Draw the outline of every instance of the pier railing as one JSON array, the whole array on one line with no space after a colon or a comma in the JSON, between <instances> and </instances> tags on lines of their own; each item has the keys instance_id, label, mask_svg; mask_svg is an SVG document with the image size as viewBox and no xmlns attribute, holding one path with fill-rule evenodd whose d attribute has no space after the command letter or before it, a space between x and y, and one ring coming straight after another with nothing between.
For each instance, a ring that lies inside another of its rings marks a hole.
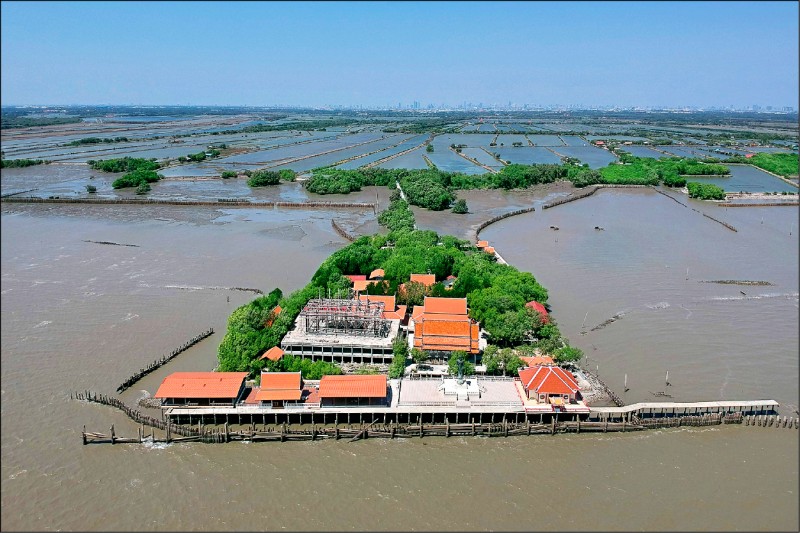
<instances>
[{"instance_id":1,"label":"pier railing","mask_svg":"<svg viewBox=\"0 0 800 533\"><path fill-rule=\"evenodd\" d=\"M105 443L114 444L152 442L191 442L220 443L240 441L258 442L277 441L299 441L346 438L352 441L371 438L419 438L435 436L442 437L460 436L503 437L529 435L592 432L621 432L685 426L708 426L726 424L756 425L760 427L791 428L797 429L800 425L800 419L776 416L743 416L739 413L726 414L715 413L699 416L690 416L642 421L638 420L617 422L572 420L558 421L554 416L549 423L534 423L528 420L522 423L499 422L483 423L451 423L427 424L420 422L401 424L396 423L367 424L363 420L358 424L323 426L312 424L310 428L292 429L287 423L270 426L263 426L258 430L254 424L240 430L232 430L227 423L222 427L212 427L187 428L193 433L182 437L171 437L168 431L166 439L158 439L152 434L148 439L140 429L138 438L116 437L113 424L110 434L82 431L82 444Z\"/></svg>"}]
</instances>

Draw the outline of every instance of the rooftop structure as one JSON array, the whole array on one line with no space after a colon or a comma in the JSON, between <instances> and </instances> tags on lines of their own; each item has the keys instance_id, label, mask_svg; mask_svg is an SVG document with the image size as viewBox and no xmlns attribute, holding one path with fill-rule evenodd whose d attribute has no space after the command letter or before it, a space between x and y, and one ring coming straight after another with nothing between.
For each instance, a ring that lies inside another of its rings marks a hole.
<instances>
[{"instance_id":1,"label":"rooftop structure","mask_svg":"<svg viewBox=\"0 0 800 533\"><path fill-rule=\"evenodd\" d=\"M465 387L458 387L451 383L455 380L441 379L428 379L402 380L397 405L401 407L426 406L457 407L477 407L500 406L514 408L521 408L523 404L513 378L485 380L474 377L470 377L464 380Z\"/></svg>"},{"instance_id":2,"label":"rooftop structure","mask_svg":"<svg viewBox=\"0 0 800 533\"><path fill-rule=\"evenodd\" d=\"M359 295L359 300L366 302L384 302L384 310L381 316L386 319L397 319L403 321L406 315L407 307L406 305L396 306L396 299L394 295L389 296L385 295L372 295L363 294Z\"/></svg>"},{"instance_id":3,"label":"rooftop structure","mask_svg":"<svg viewBox=\"0 0 800 533\"><path fill-rule=\"evenodd\" d=\"M392 344L399 331L400 319L384 317L385 301L375 300L372 295L367 298L349 299L318 299L309 301L295 321L295 327L287 333L281 343L281 348L287 353L314 360L345 363L389 364L392 358Z\"/></svg>"},{"instance_id":4,"label":"rooftop structure","mask_svg":"<svg viewBox=\"0 0 800 533\"><path fill-rule=\"evenodd\" d=\"M381 280L384 278L385 274L384 270L379 268L372 271L369 276L369 279L374 280Z\"/></svg>"},{"instance_id":5,"label":"rooftop structure","mask_svg":"<svg viewBox=\"0 0 800 533\"><path fill-rule=\"evenodd\" d=\"M390 325L387 320L382 318L385 302L378 300L344 299L311 299L300 313L298 320L303 321L307 332L312 334L331 335L340 334L373 337L384 337L389 333Z\"/></svg>"}]
</instances>

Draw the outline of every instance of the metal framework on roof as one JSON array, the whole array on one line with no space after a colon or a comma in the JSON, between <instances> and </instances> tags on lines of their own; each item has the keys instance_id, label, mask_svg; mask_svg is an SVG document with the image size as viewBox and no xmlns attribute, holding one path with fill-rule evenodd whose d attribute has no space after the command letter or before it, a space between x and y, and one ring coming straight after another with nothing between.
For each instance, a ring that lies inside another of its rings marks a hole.
<instances>
[{"instance_id":1,"label":"metal framework on roof","mask_svg":"<svg viewBox=\"0 0 800 533\"><path fill-rule=\"evenodd\" d=\"M363 301L357 298L351 299L328 298L326 299L312 299L302 310L299 317L304 323L306 332L315 334L330 335L351 335L369 337L387 337L391 328L391 321L383 318L384 302L378 301Z\"/></svg>"}]
</instances>

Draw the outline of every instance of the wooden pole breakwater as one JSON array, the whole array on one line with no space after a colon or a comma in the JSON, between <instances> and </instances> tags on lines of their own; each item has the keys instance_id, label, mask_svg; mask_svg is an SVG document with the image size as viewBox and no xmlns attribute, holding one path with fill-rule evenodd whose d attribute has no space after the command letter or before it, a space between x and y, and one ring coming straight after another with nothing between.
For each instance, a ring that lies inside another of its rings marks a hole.
<instances>
[{"instance_id":1,"label":"wooden pole breakwater","mask_svg":"<svg viewBox=\"0 0 800 533\"><path fill-rule=\"evenodd\" d=\"M117 393L121 393L137 382L142 378L170 361L178 355L213 334L214 330L210 327L204 332L194 337L174 350L168 355L163 356L146 367L141 369L126 380L117 388Z\"/></svg>"},{"instance_id":2,"label":"wooden pole breakwater","mask_svg":"<svg viewBox=\"0 0 800 533\"><path fill-rule=\"evenodd\" d=\"M375 208L376 204L365 202L328 202L318 201L298 202L268 201L258 202L242 199L192 200L176 200L144 198L67 198L53 197L49 198L31 197L9 197L0 199L1 202L16 203L49 203L82 204L115 205L121 204L138 205L154 205L236 207L273 208L298 208L302 209L331 208Z\"/></svg>"},{"instance_id":3,"label":"wooden pole breakwater","mask_svg":"<svg viewBox=\"0 0 800 533\"><path fill-rule=\"evenodd\" d=\"M378 438L415 438L436 436L443 437L459 436L500 437L590 432L620 432L690 426L699 427L732 424L757 425L761 427L798 428L799 419L771 415L745 416L740 413L713 413L701 415L690 415L678 417L640 419L635 417L620 422L575 420L559 421L554 417L549 423L519 422L454 423L434 424L412 423L399 425L373 422L365 427L364 423L321 427L315 424L310 428L293 429L287 424L257 428L253 425L237 431L230 430L229 426L208 428L202 426L198 429L172 425L169 433L164 440L152 438L152 442L188 442L221 443L241 441L262 442L312 441L326 439L347 439L351 442L363 439ZM139 438L116 437L112 427L112 435L82 430L82 443L142 443L143 430L139 431ZM182 437L171 437L173 431Z\"/></svg>"},{"instance_id":4,"label":"wooden pole breakwater","mask_svg":"<svg viewBox=\"0 0 800 533\"><path fill-rule=\"evenodd\" d=\"M113 407L120 410L136 423L142 425L140 436L144 433L143 427L144 425L166 431L166 442L170 442L172 433L176 433L184 437L190 437L198 434L198 430L194 428L171 423L171 422L158 419L143 414L139 411L128 406L117 398L95 393L87 390L82 392L71 393L71 398ZM84 445L97 439L91 435L100 435L98 434L86 433L84 425L83 438ZM116 438L116 442L124 442L120 438Z\"/></svg>"},{"instance_id":5,"label":"wooden pole breakwater","mask_svg":"<svg viewBox=\"0 0 800 533\"><path fill-rule=\"evenodd\" d=\"M600 187L595 185L583 191L576 193L574 193L566 197L554 200L543 205L541 209L547 209L570 202L590 196L596 192Z\"/></svg>"},{"instance_id":6,"label":"wooden pole breakwater","mask_svg":"<svg viewBox=\"0 0 800 533\"><path fill-rule=\"evenodd\" d=\"M331 223L334 230L342 237L350 242L354 242L356 239L356 237L352 235L345 230L332 218Z\"/></svg>"},{"instance_id":7,"label":"wooden pole breakwater","mask_svg":"<svg viewBox=\"0 0 800 533\"><path fill-rule=\"evenodd\" d=\"M529 207L527 208L520 209L496 216L478 225L475 231L476 239L481 231L490 225L509 217L514 216L521 214L535 211L535 207Z\"/></svg>"}]
</instances>

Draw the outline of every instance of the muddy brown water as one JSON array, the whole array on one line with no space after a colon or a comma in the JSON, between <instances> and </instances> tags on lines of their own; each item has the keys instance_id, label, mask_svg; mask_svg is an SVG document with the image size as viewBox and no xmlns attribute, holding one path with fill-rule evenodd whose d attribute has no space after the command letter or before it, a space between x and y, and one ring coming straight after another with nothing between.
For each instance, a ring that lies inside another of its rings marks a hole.
<instances>
[{"instance_id":1,"label":"muddy brown water","mask_svg":"<svg viewBox=\"0 0 800 533\"><path fill-rule=\"evenodd\" d=\"M89 388L110 395L127 376L211 325L218 332L149 376L121 395L131 405L173 370L212 370L229 313L254 296L231 287L292 290L303 286L327 255L347 244L329 225L332 215L350 228L376 228L373 212L228 209L159 206L2 205L2 391L2 522L4 530L349 530L796 530L798 526L798 430L734 426L661 430L631 434L539 436L490 439L469 438L209 445L200 444L81 446L80 428L105 432L114 423L118 435L136 436L136 426L115 409L69 400L69 391ZM534 273L550 291L553 314L569 338L599 362L601 375L617 381L628 372L631 399L647 399L646 388L657 389L668 365L676 400L765 397L797 406L797 244L787 234L792 208L732 209L722 218L740 229L737 234L657 194L601 191L591 198L499 222L482 233L509 262ZM466 193L473 215L427 214L418 217L420 226L465 236L478 221L562 193L552 188L534 193ZM772 281L771 287L743 287L696 283L699 279L732 279L740 277ZM585 312L587 329L623 310L626 316L602 329L580 336ZM118 242L138 247L101 245L83 240ZM740 287L754 299L738 299Z\"/></svg>"}]
</instances>

